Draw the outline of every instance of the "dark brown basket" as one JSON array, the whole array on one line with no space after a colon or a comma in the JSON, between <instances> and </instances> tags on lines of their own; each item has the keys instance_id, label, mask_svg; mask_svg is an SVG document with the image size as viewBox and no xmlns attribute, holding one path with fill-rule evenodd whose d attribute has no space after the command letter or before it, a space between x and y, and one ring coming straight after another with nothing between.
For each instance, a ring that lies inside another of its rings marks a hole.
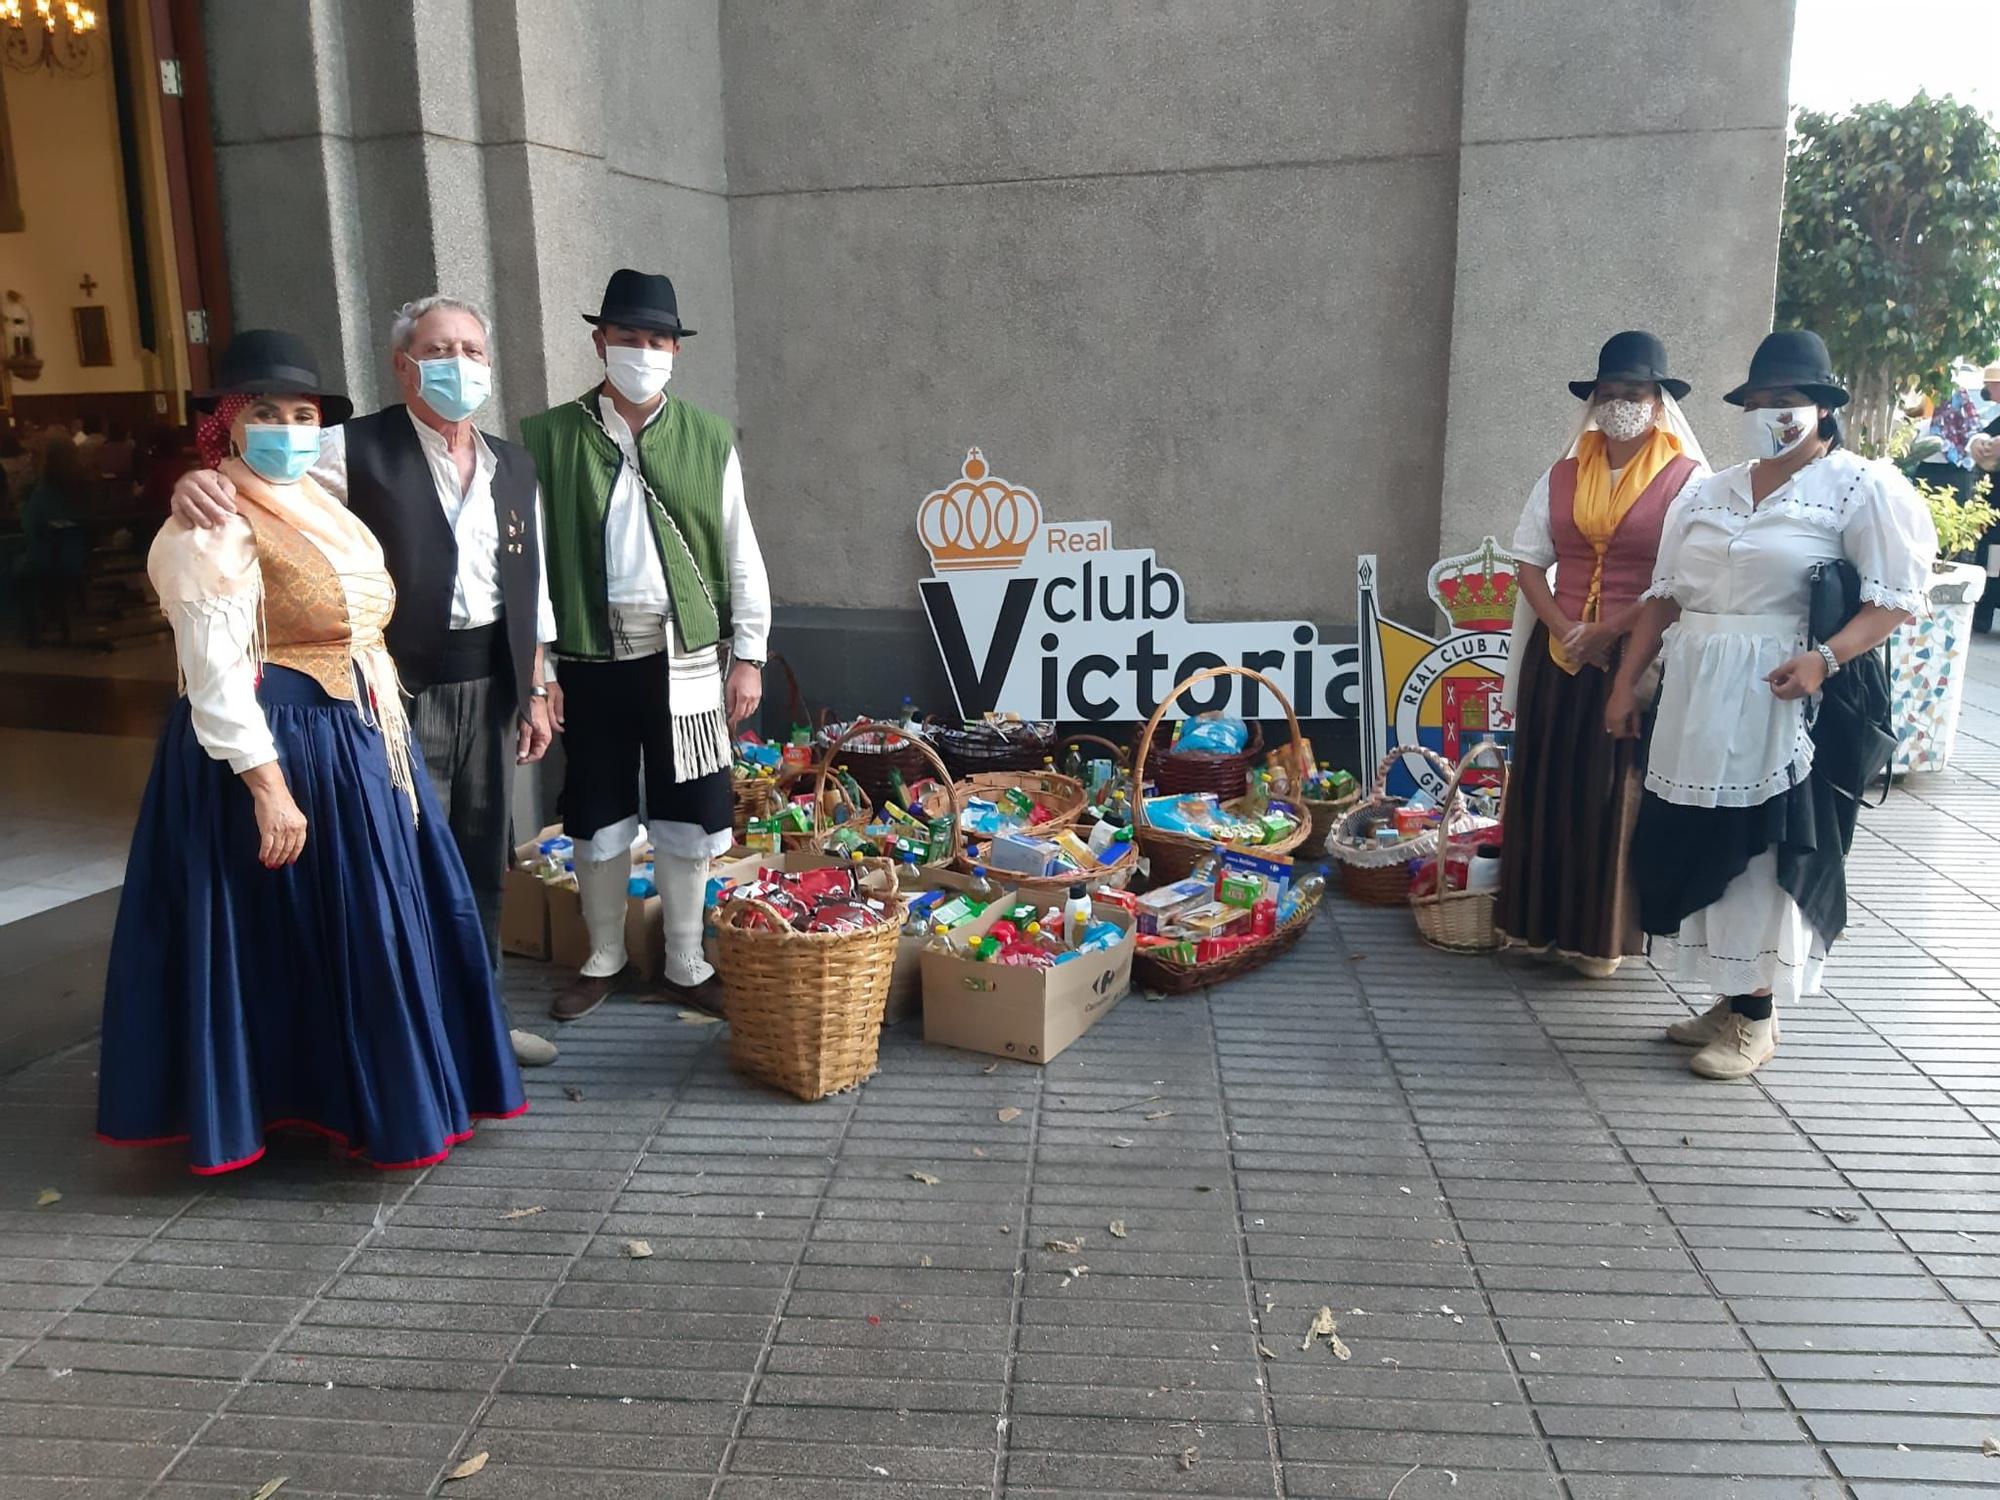
<instances>
[{"instance_id":1,"label":"dark brown basket","mask_svg":"<svg viewBox=\"0 0 2000 1500\"><path fill-rule=\"evenodd\" d=\"M816 739L825 765L827 751L839 748L839 758L878 809L894 798L890 773L899 773L906 784L923 778L935 768L945 783L953 779L947 768L921 737L912 735L893 722L859 719L842 731L835 725L822 726ZM886 743L873 747L857 747L849 741L866 734L876 734Z\"/></svg>"},{"instance_id":2,"label":"dark brown basket","mask_svg":"<svg viewBox=\"0 0 2000 1500\"><path fill-rule=\"evenodd\" d=\"M1203 857L1223 849L1239 847L1153 828L1147 821L1143 791L1134 804L1134 836L1149 862L1148 881L1154 889L1185 878ZM1292 734L1291 754L1295 764L1303 766L1305 758L1303 734L1287 696L1270 679L1249 669L1227 666L1204 670L1177 686L1153 714L1142 733L1138 761L1146 765L1150 748L1169 704L1182 693L1213 678L1235 674L1251 678L1265 687L1283 709ZM1289 807L1297 822L1292 834L1277 844L1241 846L1242 852L1266 856L1290 855L1311 834L1311 824L1295 804L1273 803ZM1229 806L1247 795L1242 777L1235 791L1222 799ZM1253 748L1261 748L1261 736L1253 736Z\"/></svg>"},{"instance_id":3,"label":"dark brown basket","mask_svg":"<svg viewBox=\"0 0 2000 1500\"><path fill-rule=\"evenodd\" d=\"M1026 726L1033 732L1018 740L996 740L973 725L954 727L932 724L931 738L954 781L983 773L1005 771L1040 771L1057 746L1054 723L1037 723Z\"/></svg>"},{"instance_id":4,"label":"dark brown basket","mask_svg":"<svg viewBox=\"0 0 2000 1500\"><path fill-rule=\"evenodd\" d=\"M1302 902L1298 910L1268 938L1252 943L1208 964L1183 964L1155 956L1155 950L1140 949L1133 958L1134 984L1159 993L1180 995L1237 978L1266 965L1296 945L1324 897L1315 895L1309 902Z\"/></svg>"},{"instance_id":5,"label":"dark brown basket","mask_svg":"<svg viewBox=\"0 0 2000 1500\"><path fill-rule=\"evenodd\" d=\"M1242 752L1228 753L1177 750L1169 746L1155 749L1143 759L1143 779L1154 783L1161 794L1211 793L1227 801L1245 793L1250 770L1265 752L1261 724L1254 720L1249 723L1249 738ZM1162 708L1175 701L1179 691L1163 700Z\"/></svg>"}]
</instances>

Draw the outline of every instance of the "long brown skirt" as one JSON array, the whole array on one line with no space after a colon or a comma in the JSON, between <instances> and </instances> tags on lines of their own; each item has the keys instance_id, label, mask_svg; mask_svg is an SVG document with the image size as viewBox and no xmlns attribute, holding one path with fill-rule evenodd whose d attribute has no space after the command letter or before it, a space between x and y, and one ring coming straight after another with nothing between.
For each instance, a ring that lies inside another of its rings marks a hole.
<instances>
[{"instance_id":1,"label":"long brown skirt","mask_svg":"<svg viewBox=\"0 0 2000 1500\"><path fill-rule=\"evenodd\" d=\"M1549 658L1547 627L1537 625L1522 665L1509 785L1505 803L1501 887L1497 904L1497 925L1512 941L1573 956L1609 960L1645 951L1629 857L1644 783L1639 742L1613 740L1603 724L1612 674L1589 666L1568 675Z\"/></svg>"}]
</instances>

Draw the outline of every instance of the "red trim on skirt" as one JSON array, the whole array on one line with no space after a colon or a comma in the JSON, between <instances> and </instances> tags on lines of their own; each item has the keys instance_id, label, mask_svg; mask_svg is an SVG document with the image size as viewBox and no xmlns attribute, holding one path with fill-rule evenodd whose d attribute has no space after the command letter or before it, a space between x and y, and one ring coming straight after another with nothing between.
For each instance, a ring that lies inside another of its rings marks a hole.
<instances>
[{"instance_id":1,"label":"red trim on skirt","mask_svg":"<svg viewBox=\"0 0 2000 1500\"><path fill-rule=\"evenodd\" d=\"M262 1133L292 1130L314 1134L347 1148L351 1157L379 1171L415 1170L441 1163L451 1155L454 1148L472 1139L475 1132L471 1129L448 1136L443 1149L429 1156L401 1162L383 1163L369 1159L364 1148L355 1146L344 1133L304 1118L285 1118L264 1123ZM184 1144L192 1138L189 1134L143 1139L119 1139L98 1132L96 1137L100 1143L119 1148L145 1148ZM215 1165L190 1165L189 1170L196 1175L211 1176L224 1174L250 1166L264 1157L266 1148L260 1145L256 1152L242 1158ZM531 1104L525 1100L518 1108L505 1112L473 1112L470 1117L475 1121L496 1121L515 1118L527 1112Z\"/></svg>"}]
</instances>

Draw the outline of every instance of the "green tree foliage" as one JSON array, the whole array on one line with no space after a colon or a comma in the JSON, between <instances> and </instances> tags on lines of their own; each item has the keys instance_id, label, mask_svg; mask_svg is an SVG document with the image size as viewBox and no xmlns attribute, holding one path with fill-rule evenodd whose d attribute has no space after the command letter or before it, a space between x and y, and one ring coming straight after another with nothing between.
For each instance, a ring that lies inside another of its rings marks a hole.
<instances>
[{"instance_id":1,"label":"green tree foliage","mask_svg":"<svg viewBox=\"0 0 2000 1500\"><path fill-rule=\"evenodd\" d=\"M1839 116L1800 112L1788 152L1776 326L1810 328L1822 334L1855 399L1850 421L1861 444L1880 452L1891 434L1896 396L1913 384L1942 395L1953 358L1989 355L2000 342L2000 132L1970 105L1921 94L1905 105L1869 104Z\"/></svg>"}]
</instances>

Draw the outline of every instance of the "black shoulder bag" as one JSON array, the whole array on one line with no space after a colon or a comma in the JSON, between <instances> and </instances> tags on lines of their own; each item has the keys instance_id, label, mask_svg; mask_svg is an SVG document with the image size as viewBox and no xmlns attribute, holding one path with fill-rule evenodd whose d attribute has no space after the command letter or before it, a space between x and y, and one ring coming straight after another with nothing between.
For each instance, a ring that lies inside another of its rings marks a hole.
<instances>
[{"instance_id":1,"label":"black shoulder bag","mask_svg":"<svg viewBox=\"0 0 2000 1500\"><path fill-rule=\"evenodd\" d=\"M1841 794L1864 806L1868 786L1880 776L1883 793L1876 805L1886 800L1890 785L1889 768L1898 743L1891 714L1890 678L1885 644L1845 663L1841 671L1826 681L1815 712L1810 710L1809 732L1814 743L1814 772ZM1860 608L1860 576L1844 557L1812 565L1808 572L1810 591L1808 630L1812 646L1827 642L1851 621Z\"/></svg>"}]
</instances>

